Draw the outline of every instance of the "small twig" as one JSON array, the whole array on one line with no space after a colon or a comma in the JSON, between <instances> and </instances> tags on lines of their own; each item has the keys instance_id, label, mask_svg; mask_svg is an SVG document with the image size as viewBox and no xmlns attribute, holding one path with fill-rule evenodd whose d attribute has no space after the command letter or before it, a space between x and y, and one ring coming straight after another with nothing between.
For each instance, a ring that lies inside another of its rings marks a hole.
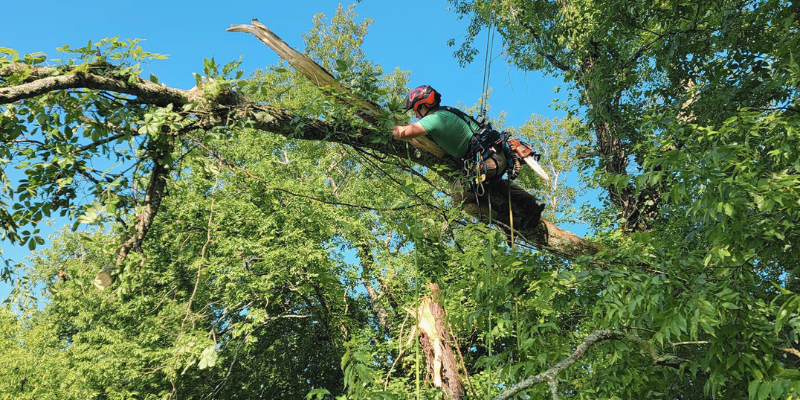
<instances>
[{"instance_id":1,"label":"small twig","mask_svg":"<svg viewBox=\"0 0 800 400\"><path fill-rule=\"evenodd\" d=\"M278 320L276 319L283 318L309 318L310 316L311 315L295 314L284 314L286 315L282 315L268 318L267 321Z\"/></svg>"},{"instance_id":2,"label":"small twig","mask_svg":"<svg viewBox=\"0 0 800 400\"><path fill-rule=\"evenodd\" d=\"M181 336L183 335L184 329L184 325L191 313L191 307L199 286L201 276L202 268L205 263L205 259L207 247L211 240L211 233L214 211L215 199L212 197L210 205L208 222L207 227L207 234L206 241L202 247L200 256L200 260L197 271L196 280L193 290L187 305L186 315L181 324ZM217 180L211 193L213 195L216 188L219 183L218 177Z\"/></svg>"},{"instance_id":3,"label":"small twig","mask_svg":"<svg viewBox=\"0 0 800 400\"><path fill-rule=\"evenodd\" d=\"M461 351L459 346L457 337L454 332L450 323L448 321L448 328L450 332L450 335L454 343L454 346L459 357L461 364L462 370L467 381L467 383L474 398L478 398L473 386L472 386L469 374L466 368L465 362Z\"/></svg>"},{"instance_id":4,"label":"small twig","mask_svg":"<svg viewBox=\"0 0 800 400\"><path fill-rule=\"evenodd\" d=\"M683 345L695 345L706 344L710 344L710 342L708 341L685 341L683 342L678 342L670 344L673 346L673 347Z\"/></svg>"},{"instance_id":5,"label":"small twig","mask_svg":"<svg viewBox=\"0 0 800 400\"><path fill-rule=\"evenodd\" d=\"M389 379L390 379L394 367L403 357L404 353L403 340L398 340L399 344L398 355L393 362L386 376L385 381L384 391L388 390ZM408 320L410 313L407 313L401 326L400 331L400 338L404 337L403 336L403 330L405 325Z\"/></svg>"},{"instance_id":6,"label":"small twig","mask_svg":"<svg viewBox=\"0 0 800 400\"><path fill-rule=\"evenodd\" d=\"M650 273L665 275L672 278L680 281L684 283L688 283L687 279L672 275L666 272L650 268L649 269L645 269L646 272L652 272Z\"/></svg>"}]
</instances>

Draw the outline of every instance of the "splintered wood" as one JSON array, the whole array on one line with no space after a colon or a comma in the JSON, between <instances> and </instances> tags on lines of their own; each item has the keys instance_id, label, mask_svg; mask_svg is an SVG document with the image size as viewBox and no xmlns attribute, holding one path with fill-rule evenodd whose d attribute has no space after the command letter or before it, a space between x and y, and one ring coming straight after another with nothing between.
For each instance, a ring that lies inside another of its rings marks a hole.
<instances>
[{"instance_id":1,"label":"splintered wood","mask_svg":"<svg viewBox=\"0 0 800 400\"><path fill-rule=\"evenodd\" d=\"M445 325L445 311L440 302L440 293L438 284L431 283L427 284L432 294L423 298L417 309L417 325L419 338L427 363L427 371L432 378L434 387L442 390L445 399L452 400L463 398L464 393L462 383L458 371L458 367L451 346L450 338Z\"/></svg>"},{"instance_id":2,"label":"splintered wood","mask_svg":"<svg viewBox=\"0 0 800 400\"><path fill-rule=\"evenodd\" d=\"M432 301L429 297L425 297L420 304L418 310L418 323L420 342L422 343L428 362L429 373L433 376L433 385L437 388L442 388L442 376L441 376L443 347L441 337L436 327L436 320L431 311Z\"/></svg>"}]
</instances>

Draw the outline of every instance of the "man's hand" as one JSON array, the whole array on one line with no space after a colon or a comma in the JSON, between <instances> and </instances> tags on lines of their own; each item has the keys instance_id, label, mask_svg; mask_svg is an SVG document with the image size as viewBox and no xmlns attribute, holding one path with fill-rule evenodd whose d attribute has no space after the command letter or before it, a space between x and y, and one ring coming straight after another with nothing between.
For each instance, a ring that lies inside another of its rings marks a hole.
<instances>
[{"instance_id":1,"label":"man's hand","mask_svg":"<svg viewBox=\"0 0 800 400\"><path fill-rule=\"evenodd\" d=\"M415 123L403 126L395 126L393 129L393 138L396 140L407 140L427 134L425 130L419 122L415 122Z\"/></svg>"},{"instance_id":2,"label":"man's hand","mask_svg":"<svg viewBox=\"0 0 800 400\"><path fill-rule=\"evenodd\" d=\"M402 128L405 126L394 126L392 133L395 140L402 140Z\"/></svg>"}]
</instances>

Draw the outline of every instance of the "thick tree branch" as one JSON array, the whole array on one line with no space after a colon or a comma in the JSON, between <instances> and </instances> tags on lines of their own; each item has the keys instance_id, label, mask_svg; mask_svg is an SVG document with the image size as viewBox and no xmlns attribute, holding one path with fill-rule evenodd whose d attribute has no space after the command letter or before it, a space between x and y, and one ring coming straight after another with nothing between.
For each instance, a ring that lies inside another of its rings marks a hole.
<instances>
[{"instance_id":1,"label":"thick tree branch","mask_svg":"<svg viewBox=\"0 0 800 400\"><path fill-rule=\"evenodd\" d=\"M96 276L93 283L96 287L102 290L111 285L115 279L115 273L122 265L131 251L140 251L143 242L157 214L166 191L166 187L170 166L165 165L158 161L171 152L172 148L171 144L161 143L162 147L153 150L153 167L146 191L144 200L136 215L135 231L121 245L118 250L115 266L102 268Z\"/></svg>"},{"instance_id":2,"label":"thick tree branch","mask_svg":"<svg viewBox=\"0 0 800 400\"><path fill-rule=\"evenodd\" d=\"M0 87L0 104L8 104L41 96L52 92L82 88L133 96L131 100L163 107L172 104L175 109L191 103L194 109L185 112L187 120L193 118L192 129L207 130L222 126L244 126L297 139L340 143L358 149L368 149L378 153L404 158L409 156L405 144L391 140L388 131L363 127L342 130L340 126L321 120L299 116L271 106L253 103L240 94L230 90L223 90L211 99L201 96L202 87L189 91L171 88L138 78L111 75L107 73L112 66L94 69L83 68L66 70L62 67L58 68L12 64L1 67L0 77L28 71L28 76L18 85ZM129 253L139 249L156 214L165 190L170 166L160 164L158 160L163 159L163 155L151 157L155 163L145 199L136 215L135 232L123 242L119 248L116 265L103 270L108 274L119 268ZM538 248L569 259L597 253L602 248L543 220L537 227L518 232ZM456 178L453 173L462 167L460 160L443 154L438 146L423 146L424 152L412 152L411 161L435 171L452 183ZM329 88L336 87L336 97L354 106L354 112L366 121L377 125L375 104L352 100L353 95L340 85L336 86L329 75L318 71L314 74L328 78L313 79ZM269 31L261 24L248 28L235 27L231 29L261 35ZM509 225L507 212L495 220L499 223ZM302 61L325 71L307 57L298 57ZM478 219L481 215L477 210L466 210ZM101 286L106 286L112 279L102 279ZM385 141L374 141L375 136L386 137ZM491 193L498 198L504 198L505 193ZM280 41L289 53L295 51ZM193 93L196 100L189 100ZM185 134L177 131L178 136Z\"/></svg>"},{"instance_id":3,"label":"thick tree branch","mask_svg":"<svg viewBox=\"0 0 800 400\"><path fill-rule=\"evenodd\" d=\"M51 92L62 90L84 88L117 92L137 96L140 101L160 106L165 106L170 103L181 105L188 102L185 91L164 86L137 77L132 81L118 77L110 77L82 71L62 72L54 68L35 66L23 66L16 64L4 67L2 71L11 71L12 67L16 69L29 68L35 72L35 79L22 84L8 87L0 87L0 104L8 104L18 101L28 99ZM57 73L61 74L49 76Z\"/></svg>"},{"instance_id":4,"label":"thick tree branch","mask_svg":"<svg viewBox=\"0 0 800 400\"><path fill-rule=\"evenodd\" d=\"M392 141L382 142L371 140L378 135L389 135L367 128L359 128L355 131L344 131L329 122L299 116L274 107L252 103L240 96L218 96L215 102L209 102L195 114L198 119L195 128L208 130L220 126L228 126L237 121L246 121L251 128L299 139L339 143L358 148L368 149L389 155L405 158L409 155L404 144ZM177 104L188 104L189 92L165 87L146 81L138 81L132 84L121 78L115 79L83 73L79 80L76 74L60 77L66 80L43 86L35 92L25 91L25 98L67 88L89 87L99 90L108 90L133 95L147 95L146 101L156 105ZM569 232L561 229L548 221L543 220L539 227L519 232L534 244L555 254L572 259L579 256L593 254L601 250L600 246L584 240ZM425 152L419 152L413 155L413 162L437 171L448 180L453 181L452 172L461 168L459 160L449 156L440 158L433 154ZM498 222L508 224L507 215L498 218ZM12 97L0 97L0 104ZM496 198L502 198L505 193L495 193ZM11 92L16 92L11 88L2 88ZM474 216L481 217L476 211ZM441 166L448 167L442 171Z\"/></svg>"},{"instance_id":5,"label":"thick tree branch","mask_svg":"<svg viewBox=\"0 0 800 400\"><path fill-rule=\"evenodd\" d=\"M0 78L6 78L15 74L22 73L27 73L28 77L24 80L27 82L40 78L50 76L57 72L57 70L51 67L31 65L16 63L11 63L0 68Z\"/></svg>"},{"instance_id":6,"label":"thick tree branch","mask_svg":"<svg viewBox=\"0 0 800 400\"><path fill-rule=\"evenodd\" d=\"M295 68L314 83L318 87L327 89L330 93L335 95L339 98L346 98L347 102L354 101L359 102L357 115L372 125L377 125L377 117L380 113L379 106L374 103L360 99L356 99L349 95L350 91L338 82L335 77L306 55L296 51L256 19L252 19L252 25L237 24L232 26L226 30L232 32L239 32L252 34L274 51L282 58L286 60Z\"/></svg>"}]
</instances>

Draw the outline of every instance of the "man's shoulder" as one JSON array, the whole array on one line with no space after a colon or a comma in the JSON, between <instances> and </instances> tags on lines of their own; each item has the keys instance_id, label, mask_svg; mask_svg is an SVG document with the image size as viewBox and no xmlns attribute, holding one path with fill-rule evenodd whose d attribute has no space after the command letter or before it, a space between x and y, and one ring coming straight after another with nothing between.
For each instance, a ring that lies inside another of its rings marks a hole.
<instances>
[{"instance_id":1,"label":"man's shoulder","mask_svg":"<svg viewBox=\"0 0 800 400\"><path fill-rule=\"evenodd\" d=\"M418 121L425 126L432 126L440 124L449 122L452 114L440 108L429 113Z\"/></svg>"},{"instance_id":2,"label":"man's shoulder","mask_svg":"<svg viewBox=\"0 0 800 400\"><path fill-rule=\"evenodd\" d=\"M437 119L442 120L462 120L458 113L451 108L447 107L441 107L436 110L427 116Z\"/></svg>"},{"instance_id":3,"label":"man's shoulder","mask_svg":"<svg viewBox=\"0 0 800 400\"><path fill-rule=\"evenodd\" d=\"M444 115L450 115L457 116L459 110L452 107L446 106L441 106L434 111L433 114Z\"/></svg>"}]
</instances>

